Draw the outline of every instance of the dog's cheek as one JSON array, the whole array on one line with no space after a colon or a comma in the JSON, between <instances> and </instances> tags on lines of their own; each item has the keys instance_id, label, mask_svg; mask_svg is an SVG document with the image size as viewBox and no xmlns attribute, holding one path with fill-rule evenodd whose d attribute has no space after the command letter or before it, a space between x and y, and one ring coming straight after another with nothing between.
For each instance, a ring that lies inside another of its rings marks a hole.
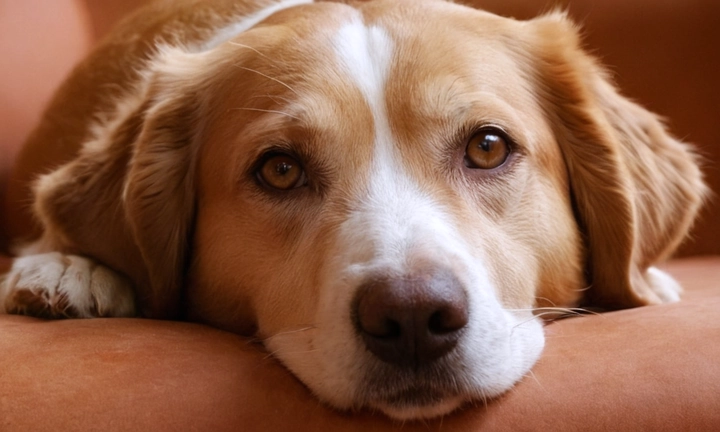
<instances>
[{"instance_id":1,"label":"dog's cheek","mask_svg":"<svg viewBox=\"0 0 720 432\"><path fill-rule=\"evenodd\" d=\"M530 308L533 304L538 278L538 262L531 249L521 242L516 241L511 234L498 230L494 235L487 237L484 241L487 246L483 249L493 252L485 253L484 264L487 268L492 284L491 288L501 305L507 309Z\"/></svg>"},{"instance_id":2,"label":"dog's cheek","mask_svg":"<svg viewBox=\"0 0 720 432\"><path fill-rule=\"evenodd\" d=\"M248 245L248 249L256 250L258 254L249 264L248 271L255 275L256 309L261 326L260 337L275 337L279 334L286 334L306 345L308 336L315 333L321 285L320 277L324 263L327 259L328 236L332 229L328 227L312 206L306 206L303 214L289 216L283 213L280 217L285 223L262 227L265 237L255 239L253 243Z\"/></svg>"},{"instance_id":3,"label":"dog's cheek","mask_svg":"<svg viewBox=\"0 0 720 432\"><path fill-rule=\"evenodd\" d=\"M274 265L278 265L264 244L261 226L251 223L255 214L251 209L241 213L232 202L217 196L212 190L207 190L198 204L193 243L193 257L186 297L188 315L195 320L208 323L221 328L245 334L260 330L263 323L256 307L260 302L264 290L269 290L272 283Z\"/></svg>"},{"instance_id":4,"label":"dog's cheek","mask_svg":"<svg viewBox=\"0 0 720 432\"><path fill-rule=\"evenodd\" d=\"M262 340L313 326L317 299L317 267L321 264L322 234L312 223L302 224L301 230L295 224L279 223L284 217L256 203L242 202L235 197L236 202L228 205L219 200L215 202L204 202L198 212L195 235L192 285L188 293L188 302L192 310L206 322L235 331L240 326L247 330L251 324L256 330L256 336ZM294 235L288 235L286 231L293 231Z\"/></svg>"},{"instance_id":5,"label":"dog's cheek","mask_svg":"<svg viewBox=\"0 0 720 432\"><path fill-rule=\"evenodd\" d=\"M576 304L581 293L580 288L584 287L584 245L573 211L566 172L561 158L553 145L551 137L546 137L542 146L544 160L534 160L529 164L524 185L519 193L522 197L512 211L507 213L501 229L509 238L496 245L492 250L502 250L505 255L502 260L506 274L501 279L514 278L515 287L509 291L515 295L510 298L515 306L525 308L541 306L571 306Z\"/></svg>"},{"instance_id":6,"label":"dog's cheek","mask_svg":"<svg viewBox=\"0 0 720 432\"><path fill-rule=\"evenodd\" d=\"M547 189L543 195L543 200L548 208L547 217L542 218L542 230L538 230L533 244L536 246L535 253L538 258L538 283L535 295L536 297L535 306L553 306L564 307L577 305L582 294L582 288L586 286L584 270L585 254L585 247L577 223L574 218L568 196L555 189Z\"/></svg>"},{"instance_id":7,"label":"dog's cheek","mask_svg":"<svg viewBox=\"0 0 720 432\"><path fill-rule=\"evenodd\" d=\"M527 174L530 178L514 190L516 204L506 210L501 218L485 218L482 230L473 230L466 235L466 239L472 246L471 250L472 260L486 267L491 283L490 289L505 309L528 309L536 306L537 298L550 293L541 294L549 286L554 299L559 297L552 290L566 291L576 283L580 266L577 250L580 244L570 206L565 204L557 192L536 175ZM473 215L476 220L483 208L479 208Z\"/></svg>"},{"instance_id":8,"label":"dog's cheek","mask_svg":"<svg viewBox=\"0 0 720 432\"><path fill-rule=\"evenodd\" d=\"M202 322L229 331L248 336L256 335L258 329L258 320L254 305L254 292L248 285L238 285L237 275L234 271L234 266L221 259L215 259L220 256L201 247L195 250L196 256L193 262L189 273L185 297L187 318L193 321Z\"/></svg>"}]
</instances>

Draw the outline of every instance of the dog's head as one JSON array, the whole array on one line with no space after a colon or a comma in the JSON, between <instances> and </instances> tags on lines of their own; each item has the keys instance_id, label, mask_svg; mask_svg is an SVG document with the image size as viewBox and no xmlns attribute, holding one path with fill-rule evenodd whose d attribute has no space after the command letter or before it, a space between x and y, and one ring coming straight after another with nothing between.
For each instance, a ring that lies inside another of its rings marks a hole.
<instances>
[{"instance_id":1,"label":"dog's head","mask_svg":"<svg viewBox=\"0 0 720 432\"><path fill-rule=\"evenodd\" d=\"M182 48L164 49L151 65L139 132L124 189L124 211L144 262L142 296L151 315L164 315L182 296L192 318L238 332L253 333L319 397L337 407L372 407L400 419L444 414L467 400L499 395L525 375L543 350L543 326L534 313L537 306L569 306L584 300L605 306L630 307L673 299L673 282L649 266L668 255L684 237L700 203L703 189L699 171L687 147L671 138L653 115L619 95L592 58L581 50L576 30L561 13L522 23L441 1L381 1L354 5L319 3L284 9L226 41L193 51Z\"/></svg>"}]
</instances>

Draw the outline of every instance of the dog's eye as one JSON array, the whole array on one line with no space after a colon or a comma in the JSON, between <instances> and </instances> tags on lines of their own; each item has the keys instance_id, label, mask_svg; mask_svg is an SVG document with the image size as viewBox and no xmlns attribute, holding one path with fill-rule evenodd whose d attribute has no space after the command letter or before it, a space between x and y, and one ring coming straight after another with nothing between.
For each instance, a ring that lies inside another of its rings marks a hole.
<instances>
[{"instance_id":1,"label":"dog's eye","mask_svg":"<svg viewBox=\"0 0 720 432\"><path fill-rule=\"evenodd\" d=\"M303 167L297 159L287 154L282 153L270 154L265 158L257 172L258 179L265 185L272 188L280 190L288 190L304 186L307 182L306 176Z\"/></svg>"},{"instance_id":2,"label":"dog's eye","mask_svg":"<svg viewBox=\"0 0 720 432\"><path fill-rule=\"evenodd\" d=\"M487 128L479 131L472 136L468 143L466 148L465 163L468 168L481 169L489 170L501 166L507 159L510 153L510 147L503 133L493 128Z\"/></svg>"}]
</instances>

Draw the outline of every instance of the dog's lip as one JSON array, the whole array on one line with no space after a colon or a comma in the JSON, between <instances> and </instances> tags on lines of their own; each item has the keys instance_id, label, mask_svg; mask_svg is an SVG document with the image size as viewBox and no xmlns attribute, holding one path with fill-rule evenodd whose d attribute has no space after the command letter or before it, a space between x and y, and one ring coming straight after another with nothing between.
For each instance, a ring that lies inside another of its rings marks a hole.
<instances>
[{"instance_id":1,"label":"dog's lip","mask_svg":"<svg viewBox=\"0 0 720 432\"><path fill-rule=\"evenodd\" d=\"M464 380L453 372L454 368L449 367L442 361L433 367L413 370L405 370L393 368L368 376L363 387L361 399L365 401L364 405L381 411L393 418L404 420L423 418L430 418L444 415L458 408L463 403L471 398L471 392L460 385Z\"/></svg>"},{"instance_id":2,"label":"dog's lip","mask_svg":"<svg viewBox=\"0 0 720 432\"><path fill-rule=\"evenodd\" d=\"M403 421L429 419L449 414L462 406L470 398L460 392L436 388L423 384L413 387L409 387L382 395L373 400L368 404L371 408L376 409L395 419Z\"/></svg>"},{"instance_id":3,"label":"dog's lip","mask_svg":"<svg viewBox=\"0 0 720 432\"><path fill-rule=\"evenodd\" d=\"M458 396L440 388L436 388L425 384L421 384L416 386L412 386L390 392L379 397L378 401L384 404L397 408L402 408L422 406L428 406L435 405L444 401L449 397Z\"/></svg>"}]
</instances>

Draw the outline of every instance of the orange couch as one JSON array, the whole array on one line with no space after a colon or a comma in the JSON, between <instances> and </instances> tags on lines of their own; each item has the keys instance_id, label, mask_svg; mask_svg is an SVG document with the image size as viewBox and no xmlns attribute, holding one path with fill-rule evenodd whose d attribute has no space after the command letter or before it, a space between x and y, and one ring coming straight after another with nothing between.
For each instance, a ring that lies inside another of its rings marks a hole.
<instances>
[{"instance_id":1,"label":"orange couch","mask_svg":"<svg viewBox=\"0 0 720 432\"><path fill-rule=\"evenodd\" d=\"M46 322L26 317L0 316L0 430L187 430L302 431L433 430L452 431L535 430L720 430L720 319L720 203L716 200L707 207L691 241L682 246L680 259L666 266L688 290L681 303L567 319L549 325L546 351L531 375L505 396L486 405L479 404L438 421L401 425L369 413L341 414L319 404L306 389L260 347L234 335L195 324L125 319L81 320ZM650 0L561 1L585 28L588 43L612 68L622 89L649 108L669 118L673 132L697 144L707 160L708 182L713 190L720 191L717 115L720 111L720 56L720 30L714 22L720 14L720 3L713 0L654 1ZM55 85L113 23L144 0L28 0L4 3L0 21L0 54L5 62L0 75L0 200L13 158ZM559 2L546 0L472 2L494 12L524 19ZM0 257L0 273L9 266L9 259ZM0 212L0 252L4 247Z\"/></svg>"},{"instance_id":2,"label":"orange couch","mask_svg":"<svg viewBox=\"0 0 720 432\"><path fill-rule=\"evenodd\" d=\"M720 323L717 312L720 308L720 257L674 261L667 269L685 285L687 292L680 303L567 319L548 325L546 350L531 374L506 395L485 405L481 403L437 421L400 424L370 413L341 414L321 405L291 374L253 343L235 335L195 324L134 319L110 319L46 321L17 316L0 316L0 430L7 431L216 431L419 431L463 432L560 430L565 431L703 431L720 430Z\"/></svg>"}]
</instances>

